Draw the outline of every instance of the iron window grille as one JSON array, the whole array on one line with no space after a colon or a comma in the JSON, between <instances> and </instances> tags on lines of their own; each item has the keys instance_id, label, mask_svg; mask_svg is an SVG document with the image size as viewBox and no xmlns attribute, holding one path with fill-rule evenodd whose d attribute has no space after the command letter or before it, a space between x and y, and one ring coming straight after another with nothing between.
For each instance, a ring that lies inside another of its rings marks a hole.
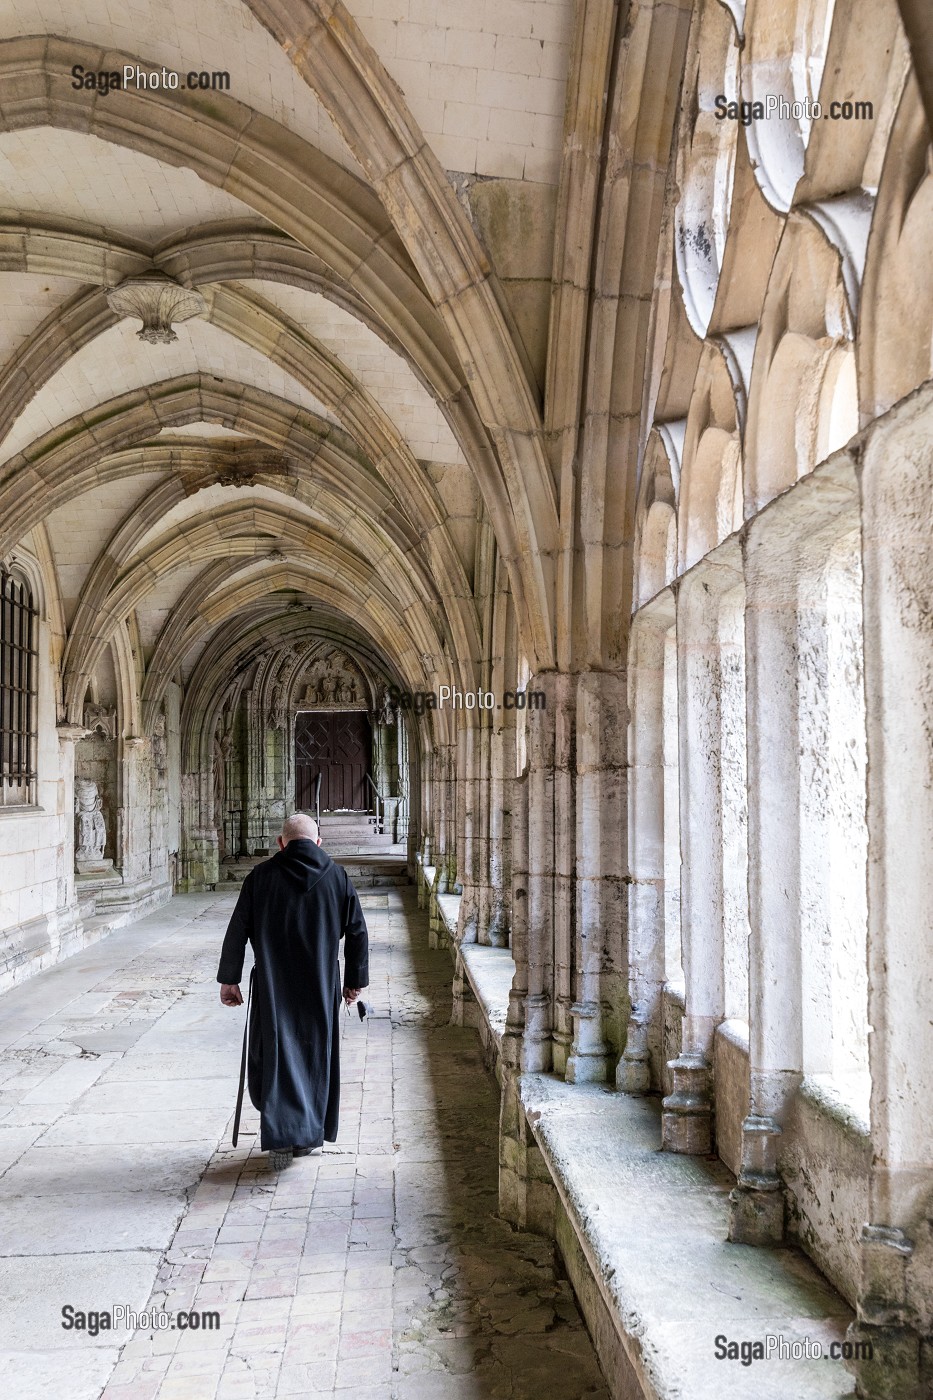
<instances>
[{"instance_id":1,"label":"iron window grille","mask_svg":"<svg viewBox=\"0 0 933 1400\"><path fill-rule=\"evenodd\" d=\"M36 775L37 735L36 731L37 629L37 612L29 584L0 567L0 806L31 802Z\"/></svg>"}]
</instances>

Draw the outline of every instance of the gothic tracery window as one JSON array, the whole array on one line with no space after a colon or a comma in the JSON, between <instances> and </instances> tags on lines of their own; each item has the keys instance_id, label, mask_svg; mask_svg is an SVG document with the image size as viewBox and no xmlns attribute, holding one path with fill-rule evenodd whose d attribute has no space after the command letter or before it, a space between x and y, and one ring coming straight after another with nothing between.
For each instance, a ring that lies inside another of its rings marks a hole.
<instances>
[{"instance_id":1,"label":"gothic tracery window","mask_svg":"<svg viewBox=\"0 0 933 1400\"><path fill-rule=\"evenodd\" d=\"M4 569L0 569L0 805L7 806L31 802L36 774L36 751L37 613L29 583Z\"/></svg>"}]
</instances>

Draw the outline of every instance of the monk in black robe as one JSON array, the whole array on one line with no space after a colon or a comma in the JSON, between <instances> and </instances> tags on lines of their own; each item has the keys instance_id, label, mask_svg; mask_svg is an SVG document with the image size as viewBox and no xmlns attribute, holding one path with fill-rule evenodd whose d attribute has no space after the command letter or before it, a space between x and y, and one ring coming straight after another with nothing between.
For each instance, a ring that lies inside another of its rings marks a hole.
<instances>
[{"instance_id":1,"label":"monk in black robe","mask_svg":"<svg viewBox=\"0 0 933 1400\"><path fill-rule=\"evenodd\" d=\"M246 877L225 937L217 976L224 1006L242 1005L240 983L247 940L253 947L255 970L248 1036L249 1097L261 1115L261 1148L272 1153L272 1166L285 1167L294 1151L303 1154L337 1137L339 1098L339 1010L342 999L351 1005L368 984L368 933L357 894L345 871L322 850L315 820L297 813L284 824L278 854L254 868ZM338 956L340 939L344 938L344 974L341 980Z\"/></svg>"}]
</instances>

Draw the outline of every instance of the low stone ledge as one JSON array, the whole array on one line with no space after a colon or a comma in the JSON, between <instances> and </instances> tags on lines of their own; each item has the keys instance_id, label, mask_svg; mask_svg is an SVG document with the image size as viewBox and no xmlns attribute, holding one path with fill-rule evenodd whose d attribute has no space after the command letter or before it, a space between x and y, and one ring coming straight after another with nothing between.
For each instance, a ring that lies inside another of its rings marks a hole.
<instances>
[{"instance_id":1,"label":"low stone ledge","mask_svg":"<svg viewBox=\"0 0 933 1400\"><path fill-rule=\"evenodd\" d=\"M448 937L452 942L456 935L460 908L463 896L454 894L435 894L434 898L437 906L440 917L444 924Z\"/></svg>"},{"instance_id":2,"label":"low stone ledge","mask_svg":"<svg viewBox=\"0 0 933 1400\"><path fill-rule=\"evenodd\" d=\"M515 972L515 962L509 949L477 944L463 944L461 948L461 955L475 998L482 1011L492 1037L500 1044L505 1030L510 994Z\"/></svg>"},{"instance_id":3,"label":"low stone ledge","mask_svg":"<svg viewBox=\"0 0 933 1400\"><path fill-rule=\"evenodd\" d=\"M739 1361L716 1358L716 1337L755 1342L772 1334L793 1342L841 1342L853 1313L799 1250L752 1248L727 1242L728 1194L735 1180L719 1160L661 1153L660 1108L654 1099L629 1096L598 1085L568 1085L548 1075L525 1075L519 1080L522 1108L558 1194L555 1234L616 1400L707 1400L786 1400L790 1395L837 1400L853 1393L854 1382L841 1361L773 1358L744 1368Z\"/></svg>"},{"instance_id":4,"label":"low stone ledge","mask_svg":"<svg viewBox=\"0 0 933 1400\"><path fill-rule=\"evenodd\" d=\"M457 968L454 984L454 1023L475 1026L483 1044L485 1064L497 1073L502 1039L505 1031L510 992L516 966L509 949L464 942L458 949Z\"/></svg>"},{"instance_id":5,"label":"low stone ledge","mask_svg":"<svg viewBox=\"0 0 933 1400\"><path fill-rule=\"evenodd\" d=\"M419 861L417 865L417 883L419 907L427 907L429 914L429 943L432 948L455 948L459 914L462 898L461 894L441 893L436 890L438 868L424 864Z\"/></svg>"},{"instance_id":6,"label":"low stone ledge","mask_svg":"<svg viewBox=\"0 0 933 1400\"><path fill-rule=\"evenodd\" d=\"M735 1179L720 1160L661 1153L660 1103L655 1097L629 1096L602 1085L571 1085L551 1075L522 1075L519 1081L520 1105L555 1198L553 1233L616 1400L780 1400L806 1395L808 1400L839 1400L854 1393L854 1382L841 1360L773 1359L744 1367L740 1361L716 1358L716 1337L753 1343L773 1334L792 1344L808 1338L828 1352L831 1342L842 1342L853 1314L843 1299L799 1250L754 1248L728 1242L729 1194ZM509 950L464 943L458 950L455 992L460 982L463 1024L476 1026L490 1064L497 1065L514 966Z\"/></svg>"}]
</instances>

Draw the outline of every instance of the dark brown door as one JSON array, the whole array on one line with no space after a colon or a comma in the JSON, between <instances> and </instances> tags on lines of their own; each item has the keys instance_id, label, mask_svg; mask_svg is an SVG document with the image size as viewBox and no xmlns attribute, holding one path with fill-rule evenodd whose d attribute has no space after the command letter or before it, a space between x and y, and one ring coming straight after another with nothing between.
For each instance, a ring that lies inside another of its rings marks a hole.
<instances>
[{"instance_id":1,"label":"dark brown door","mask_svg":"<svg viewBox=\"0 0 933 1400\"><path fill-rule=\"evenodd\" d=\"M360 711L299 713L296 718L296 809L313 810L316 778L321 775L320 810L370 810L369 786L366 780L371 771L371 734L368 716Z\"/></svg>"}]
</instances>

